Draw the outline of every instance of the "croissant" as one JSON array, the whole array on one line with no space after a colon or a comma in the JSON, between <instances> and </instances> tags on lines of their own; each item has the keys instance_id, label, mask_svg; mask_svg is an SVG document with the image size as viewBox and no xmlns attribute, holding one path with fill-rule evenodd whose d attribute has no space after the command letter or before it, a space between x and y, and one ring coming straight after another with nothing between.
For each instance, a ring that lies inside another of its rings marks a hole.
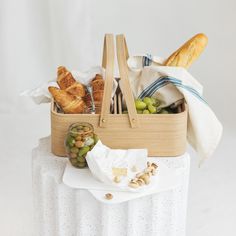
<instances>
[{"instance_id":1,"label":"croissant","mask_svg":"<svg viewBox=\"0 0 236 236\"><path fill-rule=\"evenodd\" d=\"M63 66L59 66L57 71L57 75L58 77L62 74L67 72L69 70L65 69L67 68Z\"/></svg>"},{"instance_id":2,"label":"croissant","mask_svg":"<svg viewBox=\"0 0 236 236\"><path fill-rule=\"evenodd\" d=\"M83 113L85 109L85 104L83 100L79 97L77 97L68 93L67 91L58 89L58 88L49 86L51 87L47 88L49 89L49 91L52 95L55 100L65 113L70 114L74 114Z\"/></svg>"},{"instance_id":3,"label":"croissant","mask_svg":"<svg viewBox=\"0 0 236 236\"><path fill-rule=\"evenodd\" d=\"M196 35L189 40L181 47L176 51L168 58L164 64L164 65L169 66L178 66L186 68L190 67L190 66L200 55L206 46L208 41L208 39L205 35L201 33Z\"/></svg>"},{"instance_id":4,"label":"croissant","mask_svg":"<svg viewBox=\"0 0 236 236\"><path fill-rule=\"evenodd\" d=\"M72 95L74 95L80 97L84 97L85 95L85 90L84 86L80 83L79 82L75 82L75 83L70 86L71 87L66 88L66 91Z\"/></svg>"},{"instance_id":5,"label":"croissant","mask_svg":"<svg viewBox=\"0 0 236 236\"><path fill-rule=\"evenodd\" d=\"M69 87L77 81L73 78L72 73L68 71L65 67L61 66L59 68L58 66L58 70L57 74L58 74L57 82L60 88L60 89L64 90Z\"/></svg>"}]
</instances>

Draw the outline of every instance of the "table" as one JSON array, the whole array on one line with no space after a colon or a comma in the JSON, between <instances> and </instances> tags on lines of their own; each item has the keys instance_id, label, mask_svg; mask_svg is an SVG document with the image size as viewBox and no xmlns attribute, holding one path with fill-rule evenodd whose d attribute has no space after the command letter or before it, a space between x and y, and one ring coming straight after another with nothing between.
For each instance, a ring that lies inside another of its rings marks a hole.
<instances>
[{"instance_id":1,"label":"table","mask_svg":"<svg viewBox=\"0 0 236 236\"><path fill-rule=\"evenodd\" d=\"M188 154L179 157L171 158L159 158L158 160L164 163L170 168L183 169L182 175L179 182L178 186L170 190L117 204L108 204L102 203L95 199L91 193L87 190L75 189L70 188L62 183L63 172L67 161L66 158L57 157L50 153L50 137L40 139L38 147L33 150L32 155L32 170L33 184L35 235L46 236L155 236L185 236L186 214L190 159Z\"/></svg>"}]
</instances>

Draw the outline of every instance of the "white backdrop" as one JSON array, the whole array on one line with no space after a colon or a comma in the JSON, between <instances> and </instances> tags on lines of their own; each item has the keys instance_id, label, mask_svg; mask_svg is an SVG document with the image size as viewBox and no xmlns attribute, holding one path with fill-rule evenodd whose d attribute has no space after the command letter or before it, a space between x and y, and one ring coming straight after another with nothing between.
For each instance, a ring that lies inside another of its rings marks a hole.
<instances>
[{"instance_id":1,"label":"white backdrop","mask_svg":"<svg viewBox=\"0 0 236 236\"><path fill-rule=\"evenodd\" d=\"M31 201L30 168L30 150L37 142L37 138L50 134L49 105L36 106L29 99L18 96L23 90L35 87L55 77L57 66L64 65L70 69L85 70L91 66L99 64L101 59L103 35L107 33L124 33L127 38L130 54L145 53L166 57L188 39L198 32L204 32L209 38L209 44L203 55L191 66L190 71L204 86L204 95L207 100L223 124L228 135L216 154L215 162L211 163L213 167L203 167L203 173L193 172L193 183L192 192L199 190L198 193L209 192L209 198L201 196L200 200L190 196L190 225L188 230L192 235L214 235L212 234L203 234L205 227L213 233L214 229L232 236L230 229L233 225L232 199L235 194L230 185L235 178L233 166L235 166L233 145L236 140L235 108L236 96L235 90L236 82L235 75L236 35L236 0L230 0L150 0L146 1L138 0L83 0L0 0L0 146L1 150L0 159L0 235L32 235L32 230L31 208L26 208ZM214 191L215 196L222 196L228 204L228 208L220 209L213 214L208 208L221 205L220 199L211 202L212 188L221 182L223 196ZM232 155L226 166L220 157ZM211 217L210 229L205 226L203 221ZM194 208L196 202L201 205L205 203L204 207ZM222 215L226 218L225 222L220 221ZM203 224L199 228L199 221ZM229 189L225 188L227 182ZM12 222L16 222L13 228ZM200 208L202 215L198 212ZM223 152L228 149L228 153Z\"/></svg>"},{"instance_id":2,"label":"white backdrop","mask_svg":"<svg viewBox=\"0 0 236 236\"><path fill-rule=\"evenodd\" d=\"M11 112L21 110L23 104L19 104L18 94L24 89L33 87L54 77L57 65L64 65L71 69L85 70L92 65L100 63L102 42L104 33L109 32L126 34L131 53L147 52L166 57L190 37L199 32L205 32L209 38L209 44L206 50L199 60L193 65L190 71L205 87L205 96L209 103L214 109L219 117L226 125L230 122L234 124L232 113L236 114L234 109L229 109L226 103L236 101L234 72L236 48L235 42L236 38L235 15L236 5L234 0L185 0L173 1L169 0L163 1L151 0L147 1L133 0L108 1L76 0L65 1L59 0L30 0L1 0L0 13L0 64L1 68L0 105L0 112Z\"/></svg>"}]
</instances>

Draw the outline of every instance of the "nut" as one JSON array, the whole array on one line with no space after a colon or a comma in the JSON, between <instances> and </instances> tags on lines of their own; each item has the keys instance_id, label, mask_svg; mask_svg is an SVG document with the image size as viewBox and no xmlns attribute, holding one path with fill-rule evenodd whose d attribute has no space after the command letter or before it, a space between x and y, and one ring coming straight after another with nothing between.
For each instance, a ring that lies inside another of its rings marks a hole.
<instances>
[{"instance_id":1,"label":"nut","mask_svg":"<svg viewBox=\"0 0 236 236\"><path fill-rule=\"evenodd\" d=\"M158 165L154 163L153 163L150 165L156 169L158 168Z\"/></svg>"},{"instance_id":2,"label":"nut","mask_svg":"<svg viewBox=\"0 0 236 236\"><path fill-rule=\"evenodd\" d=\"M120 176L115 176L113 180L115 183L120 183L121 179Z\"/></svg>"},{"instance_id":3,"label":"nut","mask_svg":"<svg viewBox=\"0 0 236 236\"><path fill-rule=\"evenodd\" d=\"M147 176L151 177L152 173L151 174L152 169L153 168L149 167L144 170L144 174L149 175Z\"/></svg>"},{"instance_id":4,"label":"nut","mask_svg":"<svg viewBox=\"0 0 236 236\"><path fill-rule=\"evenodd\" d=\"M150 182L150 176L148 174L143 174L140 178L141 180L142 178L147 186Z\"/></svg>"},{"instance_id":5,"label":"nut","mask_svg":"<svg viewBox=\"0 0 236 236\"><path fill-rule=\"evenodd\" d=\"M144 173L148 173L152 171L153 167L151 166L147 167L144 171Z\"/></svg>"},{"instance_id":6,"label":"nut","mask_svg":"<svg viewBox=\"0 0 236 236\"><path fill-rule=\"evenodd\" d=\"M152 172L151 171L146 174L150 177L152 176Z\"/></svg>"},{"instance_id":7,"label":"nut","mask_svg":"<svg viewBox=\"0 0 236 236\"><path fill-rule=\"evenodd\" d=\"M143 179L138 179L137 182L139 185L139 186L143 186L145 183Z\"/></svg>"},{"instance_id":8,"label":"nut","mask_svg":"<svg viewBox=\"0 0 236 236\"><path fill-rule=\"evenodd\" d=\"M82 139L82 138L79 134L76 138L76 141L81 141Z\"/></svg>"},{"instance_id":9,"label":"nut","mask_svg":"<svg viewBox=\"0 0 236 236\"><path fill-rule=\"evenodd\" d=\"M135 181L131 180L129 184L129 187L134 188L138 188L139 186L139 184Z\"/></svg>"},{"instance_id":10,"label":"nut","mask_svg":"<svg viewBox=\"0 0 236 236\"><path fill-rule=\"evenodd\" d=\"M107 193L106 195L105 193L105 197L107 200L111 200L113 197L113 195L111 193Z\"/></svg>"},{"instance_id":11,"label":"nut","mask_svg":"<svg viewBox=\"0 0 236 236\"><path fill-rule=\"evenodd\" d=\"M139 179L137 177L133 179L131 179L131 182L135 182Z\"/></svg>"},{"instance_id":12,"label":"nut","mask_svg":"<svg viewBox=\"0 0 236 236\"><path fill-rule=\"evenodd\" d=\"M156 175L157 170L155 169L154 168L151 172L152 175Z\"/></svg>"}]
</instances>

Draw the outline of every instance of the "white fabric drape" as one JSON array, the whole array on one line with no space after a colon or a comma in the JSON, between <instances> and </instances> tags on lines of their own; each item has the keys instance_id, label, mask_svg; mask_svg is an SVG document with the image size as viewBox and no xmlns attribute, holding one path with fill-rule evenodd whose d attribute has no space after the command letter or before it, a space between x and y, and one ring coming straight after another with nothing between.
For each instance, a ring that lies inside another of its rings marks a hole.
<instances>
[{"instance_id":1,"label":"white fabric drape","mask_svg":"<svg viewBox=\"0 0 236 236\"><path fill-rule=\"evenodd\" d=\"M29 103L27 98L19 98L19 93L26 89L31 89L46 81L52 79L55 75L57 65L64 65L71 69L80 71L99 64L101 60L102 44L104 33L125 33L128 42L130 54L149 53L166 58L186 40L198 32L204 32L209 38L209 44L202 56L190 69L190 73L194 75L204 87L205 97L220 119L226 123L235 125L234 119L236 111L225 106L225 101L233 102L236 98L234 72L234 64L236 29L232 24L235 20L235 1L229 0L210 1L201 0L190 2L186 0L176 1L164 1L148 0L150 1L124 0L114 1L106 0L0 0L0 114L4 112L23 111ZM226 94L223 98L218 94ZM213 5L215 10L211 11Z\"/></svg>"}]
</instances>

